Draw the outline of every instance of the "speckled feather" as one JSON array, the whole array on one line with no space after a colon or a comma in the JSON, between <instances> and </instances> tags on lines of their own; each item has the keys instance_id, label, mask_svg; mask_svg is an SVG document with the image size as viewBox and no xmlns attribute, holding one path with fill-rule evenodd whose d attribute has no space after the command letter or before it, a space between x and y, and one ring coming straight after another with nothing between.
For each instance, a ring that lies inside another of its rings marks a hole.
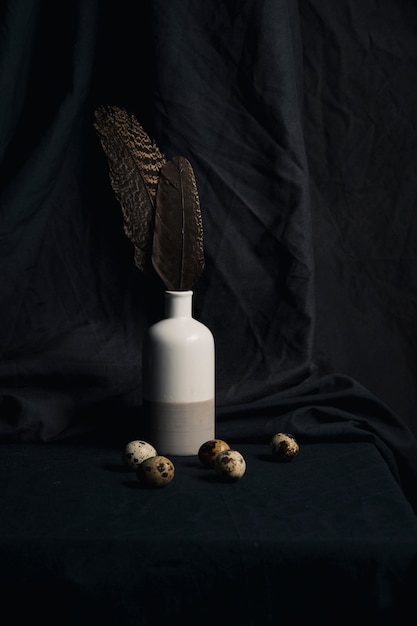
<instances>
[{"instance_id":1,"label":"speckled feather","mask_svg":"<svg viewBox=\"0 0 417 626\"><path fill-rule=\"evenodd\" d=\"M117 106L101 106L96 109L94 126L99 136L101 144L108 160L110 181L115 194L122 208L125 232L134 245L134 255L135 263L140 270L145 271L150 263L154 223L154 212L156 193L160 171L167 160L157 145L146 132L134 115Z\"/></svg>"}]
</instances>

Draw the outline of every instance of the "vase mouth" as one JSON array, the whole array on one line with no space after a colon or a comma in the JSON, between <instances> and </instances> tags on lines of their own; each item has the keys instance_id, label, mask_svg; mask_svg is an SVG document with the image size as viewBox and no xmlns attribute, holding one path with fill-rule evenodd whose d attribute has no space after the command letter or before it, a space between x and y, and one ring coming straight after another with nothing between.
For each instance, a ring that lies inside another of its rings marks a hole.
<instances>
[{"instance_id":1,"label":"vase mouth","mask_svg":"<svg viewBox=\"0 0 417 626\"><path fill-rule=\"evenodd\" d=\"M193 294L193 291L188 289L189 290L166 290L165 293L169 295L174 295L180 297L185 297L189 296Z\"/></svg>"}]
</instances>

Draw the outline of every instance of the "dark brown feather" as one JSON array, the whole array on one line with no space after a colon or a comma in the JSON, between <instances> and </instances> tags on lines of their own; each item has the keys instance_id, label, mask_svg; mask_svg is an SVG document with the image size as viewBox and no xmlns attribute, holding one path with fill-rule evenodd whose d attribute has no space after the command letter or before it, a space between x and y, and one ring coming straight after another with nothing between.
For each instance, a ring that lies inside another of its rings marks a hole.
<instances>
[{"instance_id":1,"label":"dark brown feather","mask_svg":"<svg viewBox=\"0 0 417 626\"><path fill-rule=\"evenodd\" d=\"M192 288L204 269L204 257L202 219L196 181L193 169L189 161L184 157L175 157L170 161L166 162L161 169L156 195L155 216L155 227L153 240L152 261L155 269L163 281L165 286L169 290L187 290Z\"/></svg>"},{"instance_id":2,"label":"dark brown feather","mask_svg":"<svg viewBox=\"0 0 417 626\"><path fill-rule=\"evenodd\" d=\"M108 161L110 181L115 194L121 206L124 222L124 231L134 245L134 255L136 266L144 272L150 262L156 192L160 169L167 160L156 144L145 131L134 115L117 106L101 106L96 109L94 126L98 134Z\"/></svg>"}]
</instances>

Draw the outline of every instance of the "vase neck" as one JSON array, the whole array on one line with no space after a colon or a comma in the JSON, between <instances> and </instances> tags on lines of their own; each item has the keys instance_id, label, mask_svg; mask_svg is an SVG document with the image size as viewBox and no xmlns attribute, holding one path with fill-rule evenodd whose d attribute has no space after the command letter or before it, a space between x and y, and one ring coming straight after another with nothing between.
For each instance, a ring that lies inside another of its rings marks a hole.
<instances>
[{"instance_id":1,"label":"vase neck","mask_svg":"<svg viewBox=\"0 0 417 626\"><path fill-rule=\"evenodd\" d=\"M165 291L165 312L167 317L192 317L192 301L193 291L189 290L185 291Z\"/></svg>"}]
</instances>

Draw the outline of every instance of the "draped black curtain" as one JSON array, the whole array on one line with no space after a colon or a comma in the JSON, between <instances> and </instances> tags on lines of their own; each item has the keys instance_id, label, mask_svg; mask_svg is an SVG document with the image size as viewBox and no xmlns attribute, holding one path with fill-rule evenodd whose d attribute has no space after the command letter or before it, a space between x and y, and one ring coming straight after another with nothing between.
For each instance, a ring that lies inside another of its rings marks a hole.
<instances>
[{"instance_id":1,"label":"draped black curtain","mask_svg":"<svg viewBox=\"0 0 417 626\"><path fill-rule=\"evenodd\" d=\"M417 164L416 97L417 7L410 1L253 0L206 1L154 0L128 4L93 0L67 2L6 0L0 10L0 395L0 436L3 440L48 441L122 430L141 419L141 349L145 328L164 313L161 287L140 274L134 265L132 245L123 232L122 213L110 186L107 164L92 124L96 106L112 103L132 111L168 156L186 155L195 169L203 216L206 268L195 289L195 316L208 325L216 340L216 392L220 418L234 407L272 402L307 385L318 399L323 389L355 395L355 380L406 428L417 433L414 411L417 336L415 267Z\"/></svg>"},{"instance_id":2,"label":"draped black curtain","mask_svg":"<svg viewBox=\"0 0 417 626\"><path fill-rule=\"evenodd\" d=\"M299 1L304 55L305 139L308 155L313 222L316 298L316 323L314 359L321 372L339 371L352 375L387 403L417 432L416 412L417 298L416 246L417 240L417 136L416 132L417 110L417 6L413 1L403 0L321 2Z\"/></svg>"}]
</instances>

